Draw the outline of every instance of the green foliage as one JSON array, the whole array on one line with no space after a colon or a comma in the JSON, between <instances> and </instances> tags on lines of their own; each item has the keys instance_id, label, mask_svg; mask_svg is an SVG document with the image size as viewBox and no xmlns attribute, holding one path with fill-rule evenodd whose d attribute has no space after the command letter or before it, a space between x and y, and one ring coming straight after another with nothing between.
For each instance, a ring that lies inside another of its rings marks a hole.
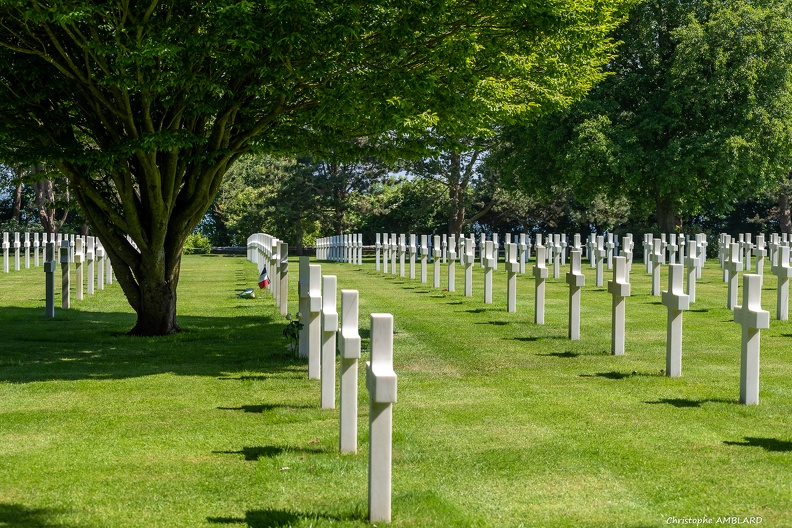
<instances>
[{"instance_id":1,"label":"green foliage","mask_svg":"<svg viewBox=\"0 0 792 528\"><path fill-rule=\"evenodd\" d=\"M207 254L211 252L212 245L210 239L201 233L199 232L195 232L187 236L185 241L183 250L185 254Z\"/></svg>"},{"instance_id":2,"label":"green foliage","mask_svg":"<svg viewBox=\"0 0 792 528\"><path fill-rule=\"evenodd\" d=\"M613 35L624 42L618 58L609 67L612 76L597 86L589 96L565 111L549 116L532 127L513 127L505 134L498 158L507 181L532 193L552 195L565 188L573 191L577 200L583 203L598 194L629 198L634 217L640 219L653 211L662 229L674 229L674 216L684 213L688 218L705 211L709 214L727 212L736 200L757 194L767 183L786 176L792 166L792 3L787 1L733 2L726 0L683 2L652 0L634 6L629 21Z\"/></svg>"},{"instance_id":3,"label":"green foliage","mask_svg":"<svg viewBox=\"0 0 792 528\"><path fill-rule=\"evenodd\" d=\"M52 3L0 1L0 161L53 164L68 178L87 221L102 240L124 291L140 318L134 332L148 335L177 331L175 302L182 245L210 207L228 169L244 154L254 151L292 155L307 152L343 156L374 148L392 156L410 150L404 138L433 126L454 134L485 134L500 122L526 118L578 99L602 75L600 68L611 58L615 45L607 35L619 21L625 0L487 1L480 2L396 0L361 2L174 0L150 3L74 0ZM297 244L310 229L302 210L293 225ZM391 145L349 139L386 134ZM307 187L283 191L307 194Z\"/></svg>"}]
</instances>

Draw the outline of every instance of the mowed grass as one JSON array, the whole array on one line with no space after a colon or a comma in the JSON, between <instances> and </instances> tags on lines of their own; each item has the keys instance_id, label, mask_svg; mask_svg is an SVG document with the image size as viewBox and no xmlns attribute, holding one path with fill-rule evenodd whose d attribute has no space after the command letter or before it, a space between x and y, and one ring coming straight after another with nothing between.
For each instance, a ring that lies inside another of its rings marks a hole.
<instances>
[{"instance_id":1,"label":"mowed grass","mask_svg":"<svg viewBox=\"0 0 792 528\"><path fill-rule=\"evenodd\" d=\"M286 323L268 298L241 300L234 293L255 285L259 271L242 257L186 256L179 288L180 335L157 339L126 337L135 319L116 283L45 320L42 268L0 275L0 526L239 526L266 527L367 526L367 397L364 380L370 312L391 312L395 319L395 369L399 377L398 400L394 407L393 526L616 526L635 527L666 526L670 518L762 517L764 526L792 526L792 360L790 323L772 319L770 329L762 332L761 389L759 406L739 405L740 328L726 308L726 288L716 261L709 261L697 286L697 302L684 314L683 377L664 377L666 308L650 295L650 280L640 262L632 268L632 296L627 301L626 356L610 355L611 297L606 288L595 288L593 270L584 262L587 283L582 294L582 340L567 340L567 286L563 278L547 280L546 325L533 325L533 280L530 274L518 277L518 313L507 313L503 263L494 276L494 303L483 304L482 271L475 265L474 298L462 296L462 268L457 266L457 292L447 292L445 265L439 290L418 280L375 272L372 258L360 266L322 262L322 273L338 275L339 288L360 290L360 325L365 344L359 379L359 454L338 454L338 410L319 409L319 382L307 380L307 363L286 353L282 330ZM775 279L767 266L762 305L775 317ZM291 313L297 312L297 261L291 260L290 296Z\"/></svg>"}]
</instances>

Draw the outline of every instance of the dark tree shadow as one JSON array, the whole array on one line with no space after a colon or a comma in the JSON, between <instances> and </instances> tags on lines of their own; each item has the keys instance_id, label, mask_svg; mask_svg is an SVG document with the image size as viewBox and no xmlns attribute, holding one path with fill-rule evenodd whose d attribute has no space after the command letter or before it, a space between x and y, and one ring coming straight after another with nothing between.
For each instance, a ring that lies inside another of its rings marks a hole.
<instances>
[{"instance_id":1,"label":"dark tree shadow","mask_svg":"<svg viewBox=\"0 0 792 528\"><path fill-rule=\"evenodd\" d=\"M608 372L599 373L591 374L582 374L578 377L586 378L590 378L599 377L614 380L619 380L627 378L632 376L634 374L612 371Z\"/></svg>"},{"instance_id":2,"label":"dark tree shadow","mask_svg":"<svg viewBox=\"0 0 792 528\"><path fill-rule=\"evenodd\" d=\"M244 447L238 451L213 451L213 454L242 455L246 461L256 461L262 458L273 458L285 452L290 452L310 454L322 454L328 451L322 447L314 447L308 448L285 446L253 446L251 447Z\"/></svg>"},{"instance_id":3,"label":"dark tree shadow","mask_svg":"<svg viewBox=\"0 0 792 528\"><path fill-rule=\"evenodd\" d=\"M361 512L338 515L323 513L313 513L297 512L288 510L267 509L247 511L244 518L228 517L208 517L207 521L214 524L240 524L245 523L251 528L283 528L293 526L302 520L307 521L311 524L321 524L317 521L329 521L329 525L335 522L365 522L368 518Z\"/></svg>"},{"instance_id":4,"label":"dark tree shadow","mask_svg":"<svg viewBox=\"0 0 792 528\"><path fill-rule=\"evenodd\" d=\"M735 446L760 447L768 451L775 452L792 452L792 442L771 438L745 437L745 442L724 441L725 445Z\"/></svg>"},{"instance_id":5,"label":"dark tree shadow","mask_svg":"<svg viewBox=\"0 0 792 528\"><path fill-rule=\"evenodd\" d=\"M699 408L704 403L738 403L735 401L723 399L707 399L695 400L679 398L668 398L666 399L661 399L657 401L647 401L643 403L655 405L658 404L667 404L679 408Z\"/></svg>"},{"instance_id":6,"label":"dark tree shadow","mask_svg":"<svg viewBox=\"0 0 792 528\"><path fill-rule=\"evenodd\" d=\"M21 528L31 528L68 527L73 525L68 525L54 521L57 516L64 513L64 510L49 508L31 508L18 504L0 503L0 526L16 527Z\"/></svg>"},{"instance_id":7,"label":"dark tree shadow","mask_svg":"<svg viewBox=\"0 0 792 528\"><path fill-rule=\"evenodd\" d=\"M238 407L218 407L217 410L227 410L242 411L246 413L250 413L259 414L264 412L273 410L278 408L299 409L315 408L317 406L301 405L279 404L263 404L259 405L245 405Z\"/></svg>"},{"instance_id":8,"label":"dark tree shadow","mask_svg":"<svg viewBox=\"0 0 792 528\"><path fill-rule=\"evenodd\" d=\"M134 314L114 312L93 312L76 309L56 312L56 319L45 319L43 309L1 307L0 312L0 349L5 363L0 371L0 382L23 383L57 380L105 379L122 379L166 373L217 377L221 379L262 380L273 377L289 377L302 375L306 362L286 350L286 341L282 333L287 321L272 315L250 312L228 317L179 316L182 333L158 338L146 338L124 335L134 323ZM248 371L256 374L242 377L229 377L229 371ZM249 308L259 312L254 305Z\"/></svg>"},{"instance_id":9,"label":"dark tree shadow","mask_svg":"<svg viewBox=\"0 0 792 528\"><path fill-rule=\"evenodd\" d=\"M550 357L567 358L575 358L580 356L581 354L569 351L564 352L549 353L539 354L536 355L540 356Z\"/></svg>"}]
</instances>

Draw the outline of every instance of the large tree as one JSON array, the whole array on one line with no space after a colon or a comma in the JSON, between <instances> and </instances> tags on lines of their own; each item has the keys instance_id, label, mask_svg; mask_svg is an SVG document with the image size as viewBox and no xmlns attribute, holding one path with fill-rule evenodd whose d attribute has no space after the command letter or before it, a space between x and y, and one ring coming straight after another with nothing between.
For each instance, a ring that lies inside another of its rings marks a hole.
<instances>
[{"instance_id":1,"label":"large tree","mask_svg":"<svg viewBox=\"0 0 792 528\"><path fill-rule=\"evenodd\" d=\"M255 149L285 152L317 152L337 148L337 140L389 132L389 137L444 124L458 133L474 134L500 120L523 118L580 98L599 77L599 70L613 52L611 33L625 1L573 0L514 2L510 0L374 0L370 2L294 0L107 0L1 0L0 5L0 160L53 163L70 181L72 192L112 260L117 278L137 316L134 334L159 335L177 332L176 295L183 242L210 205L229 167L242 155Z\"/></svg>"},{"instance_id":2,"label":"large tree","mask_svg":"<svg viewBox=\"0 0 792 528\"><path fill-rule=\"evenodd\" d=\"M634 7L627 22L614 35L624 42L619 57L608 66L611 76L594 89L588 97L564 111L546 116L533 126L509 128L497 157L505 178L531 192L553 196L560 191L574 193L580 203L603 192L609 198L629 197L633 213L652 212L661 231L673 231L682 214L725 213L737 200L758 192L767 183L786 176L792 167L792 3L788 0L760 0L749 2L729 0L649 0Z\"/></svg>"}]
</instances>

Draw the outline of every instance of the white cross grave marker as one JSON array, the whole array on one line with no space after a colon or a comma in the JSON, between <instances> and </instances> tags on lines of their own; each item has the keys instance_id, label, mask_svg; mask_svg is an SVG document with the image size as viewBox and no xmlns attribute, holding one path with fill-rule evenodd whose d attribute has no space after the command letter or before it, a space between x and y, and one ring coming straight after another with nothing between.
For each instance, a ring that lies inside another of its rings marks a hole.
<instances>
[{"instance_id":1,"label":"white cross grave marker","mask_svg":"<svg viewBox=\"0 0 792 528\"><path fill-rule=\"evenodd\" d=\"M771 272L778 277L777 286L777 305L776 310L777 316L777 320L788 320L789 286L789 280L792 275L792 267L790 267L790 246L779 246L776 251L776 257L778 262L771 267Z\"/></svg>"},{"instance_id":2,"label":"white cross grave marker","mask_svg":"<svg viewBox=\"0 0 792 528\"><path fill-rule=\"evenodd\" d=\"M462 236L461 241L464 245L464 250L462 254L462 262L464 269L464 296L468 297L472 297L472 270L475 259L474 246L475 242L473 238L466 239Z\"/></svg>"},{"instance_id":3,"label":"white cross grave marker","mask_svg":"<svg viewBox=\"0 0 792 528\"><path fill-rule=\"evenodd\" d=\"M455 292L455 264L457 259L456 244L457 244L455 235L451 234L448 238L448 244L446 252L446 257L448 264L447 275L448 273L448 292Z\"/></svg>"},{"instance_id":4,"label":"white cross grave marker","mask_svg":"<svg viewBox=\"0 0 792 528\"><path fill-rule=\"evenodd\" d=\"M607 251L604 247L604 236L596 236L596 249L594 249L594 255L596 268L595 279L595 286L600 287L604 285L603 269Z\"/></svg>"},{"instance_id":5,"label":"white cross grave marker","mask_svg":"<svg viewBox=\"0 0 792 528\"><path fill-rule=\"evenodd\" d=\"M545 283L548 276L548 270L546 266L545 254L546 248L541 245L536 245L536 263L533 269L533 274L535 278L535 301L534 320L535 324L544 324L545 290Z\"/></svg>"},{"instance_id":6,"label":"white cross grave marker","mask_svg":"<svg viewBox=\"0 0 792 528\"><path fill-rule=\"evenodd\" d=\"M689 302L693 303L696 299L696 273L698 261L697 251L698 247L695 243L688 244L689 251L688 255L684 260L687 278L686 285L686 293L689 298Z\"/></svg>"},{"instance_id":7,"label":"white cross grave marker","mask_svg":"<svg viewBox=\"0 0 792 528\"><path fill-rule=\"evenodd\" d=\"M84 296L84 262L85 258L84 253L84 239L81 237L77 237L74 259L76 276L76 300L83 300Z\"/></svg>"},{"instance_id":8,"label":"white cross grave marker","mask_svg":"<svg viewBox=\"0 0 792 528\"><path fill-rule=\"evenodd\" d=\"M95 237L91 236L86 237L85 257L87 272L87 294L92 296L95 292Z\"/></svg>"},{"instance_id":9,"label":"white cross grave marker","mask_svg":"<svg viewBox=\"0 0 792 528\"><path fill-rule=\"evenodd\" d=\"M420 257L421 271L421 283L427 283L428 250L428 235L421 235Z\"/></svg>"},{"instance_id":10,"label":"white cross grave marker","mask_svg":"<svg viewBox=\"0 0 792 528\"><path fill-rule=\"evenodd\" d=\"M759 374L760 352L760 330L769 328L769 312L761 309L761 276L752 274L744 274L743 279L743 304L734 308L735 322L742 326L740 384L740 403L750 405L759 404Z\"/></svg>"},{"instance_id":11,"label":"white cross grave marker","mask_svg":"<svg viewBox=\"0 0 792 528\"><path fill-rule=\"evenodd\" d=\"M399 234L399 277L405 277L405 267L407 246L406 239L406 234Z\"/></svg>"},{"instance_id":12,"label":"white cross grave marker","mask_svg":"<svg viewBox=\"0 0 792 528\"><path fill-rule=\"evenodd\" d=\"M380 262L382 245L381 242L381 233L375 233L375 271L381 271L381 266Z\"/></svg>"},{"instance_id":13,"label":"white cross grave marker","mask_svg":"<svg viewBox=\"0 0 792 528\"><path fill-rule=\"evenodd\" d=\"M433 287L439 290L440 286L440 275L442 256L442 250L440 244L440 235L434 235L433 238L432 252L433 256Z\"/></svg>"},{"instance_id":14,"label":"white cross grave marker","mask_svg":"<svg viewBox=\"0 0 792 528\"><path fill-rule=\"evenodd\" d=\"M392 466L392 404L397 402L397 377L393 369L393 316L389 314L371 314L371 361L367 362L366 383L370 399L369 424L369 522L391 522Z\"/></svg>"},{"instance_id":15,"label":"white cross grave marker","mask_svg":"<svg viewBox=\"0 0 792 528\"><path fill-rule=\"evenodd\" d=\"M5 232L3 234L3 241L2 245L3 255L3 269L4 273L9 273L9 233Z\"/></svg>"},{"instance_id":16,"label":"white cross grave marker","mask_svg":"<svg viewBox=\"0 0 792 528\"><path fill-rule=\"evenodd\" d=\"M62 309L70 309L70 275L69 271L70 263L70 244L68 238L64 238L60 244L60 258L62 273L62 279L61 283L62 289Z\"/></svg>"},{"instance_id":17,"label":"white cross grave marker","mask_svg":"<svg viewBox=\"0 0 792 528\"><path fill-rule=\"evenodd\" d=\"M683 292L683 266L679 264L669 264L669 274L668 291L662 292L662 302L668 309L667 325L666 372L667 377L681 377L682 353L682 312L689 309L690 297Z\"/></svg>"},{"instance_id":18,"label":"white cross grave marker","mask_svg":"<svg viewBox=\"0 0 792 528\"><path fill-rule=\"evenodd\" d=\"M570 271L566 273L566 281L569 285L569 327L568 336L570 340L580 340L580 312L581 290L585 283L585 277L582 273L581 268L581 259L582 255L580 249L573 249L570 253Z\"/></svg>"},{"instance_id":19,"label":"white cross grave marker","mask_svg":"<svg viewBox=\"0 0 792 528\"><path fill-rule=\"evenodd\" d=\"M509 242L505 245L506 255L506 261L505 265L507 273L507 312L516 312L516 294L517 274L519 271L519 265L517 257L518 249L517 244Z\"/></svg>"},{"instance_id":20,"label":"white cross grave marker","mask_svg":"<svg viewBox=\"0 0 792 528\"><path fill-rule=\"evenodd\" d=\"M661 296L660 285L660 271L661 265L664 259L663 256L663 251L662 240L655 238L653 241L653 250L650 257L652 277L651 296Z\"/></svg>"},{"instance_id":21,"label":"white cross grave marker","mask_svg":"<svg viewBox=\"0 0 792 528\"><path fill-rule=\"evenodd\" d=\"M625 309L626 303L625 298L630 296L630 283L626 281L626 260L623 256L614 258L613 280L608 281L608 290L612 295L612 355L623 355L625 351Z\"/></svg>"},{"instance_id":22,"label":"white cross grave marker","mask_svg":"<svg viewBox=\"0 0 792 528\"><path fill-rule=\"evenodd\" d=\"M493 257L494 245L493 241L486 241L485 246L484 269L484 304L492 304L492 274L495 264L495 258Z\"/></svg>"},{"instance_id":23,"label":"white cross grave marker","mask_svg":"<svg viewBox=\"0 0 792 528\"><path fill-rule=\"evenodd\" d=\"M25 269L30 269L30 245L31 247L30 238L30 233L25 231L24 242L24 251L25 265Z\"/></svg>"},{"instance_id":24,"label":"white cross grave marker","mask_svg":"<svg viewBox=\"0 0 792 528\"><path fill-rule=\"evenodd\" d=\"M44 264L45 280L45 317L50 318L54 318L54 273L56 268L55 251L55 244L52 242L48 242L45 247L45 260Z\"/></svg>"},{"instance_id":25,"label":"white cross grave marker","mask_svg":"<svg viewBox=\"0 0 792 528\"><path fill-rule=\"evenodd\" d=\"M19 232L14 232L14 244L15 266L15 271L20 271L20 236Z\"/></svg>"},{"instance_id":26,"label":"white cross grave marker","mask_svg":"<svg viewBox=\"0 0 792 528\"><path fill-rule=\"evenodd\" d=\"M409 275L410 279L416 279L416 251L417 253L416 234L409 234Z\"/></svg>"},{"instance_id":27,"label":"white cross grave marker","mask_svg":"<svg viewBox=\"0 0 792 528\"><path fill-rule=\"evenodd\" d=\"M738 275L743 269L743 264L740 258L741 254L740 243L731 243L729 255L725 263L725 268L728 273L728 285L727 308L731 310L735 308L738 298Z\"/></svg>"},{"instance_id":28,"label":"white cross grave marker","mask_svg":"<svg viewBox=\"0 0 792 528\"><path fill-rule=\"evenodd\" d=\"M338 332L338 345L340 357L340 452L357 453L357 425L358 363L361 353L361 340L358 330L358 313L359 295L357 290L341 290L341 328Z\"/></svg>"},{"instance_id":29,"label":"white cross grave marker","mask_svg":"<svg viewBox=\"0 0 792 528\"><path fill-rule=\"evenodd\" d=\"M764 260L767 255L767 251L765 245L765 239L763 233L756 236L756 240L753 251L753 254L756 258L756 273L762 277L764 273Z\"/></svg>"},{"instance_id":30,"label":"white cross grave marker","mask_svg":"<svg viewBox=\"0 0 792 528\"><path fill-rule=\"evenodd\" d=\"M333 275L324 275L322 279L322 299L321 322L322 335L321 350L321 408L326 409L335 408L335 379L336 357L336 333L338 329L338 316L336 305L337 277Z\"/></svg>"}]
</instances>

